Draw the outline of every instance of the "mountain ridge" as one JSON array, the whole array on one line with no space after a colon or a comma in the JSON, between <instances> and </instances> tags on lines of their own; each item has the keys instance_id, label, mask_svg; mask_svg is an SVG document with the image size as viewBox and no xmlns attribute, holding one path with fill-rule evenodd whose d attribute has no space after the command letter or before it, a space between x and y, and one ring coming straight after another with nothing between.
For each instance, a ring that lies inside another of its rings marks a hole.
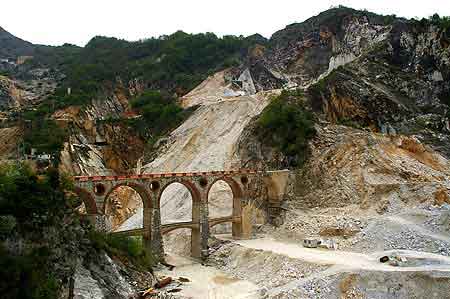
<instances>
[{"instance_id":1,"label":"mountain ridge","mask_svg":"<svg viewBox=\"0 0 450 299\"><path fill-rule=\"evenodd\" d=\"M36 46L29 42L17 37L10 33L0 26L0 58L8 59L6 58L14 59L20 56L29 56L33 55Z\"/></svg>"}]
</instances>

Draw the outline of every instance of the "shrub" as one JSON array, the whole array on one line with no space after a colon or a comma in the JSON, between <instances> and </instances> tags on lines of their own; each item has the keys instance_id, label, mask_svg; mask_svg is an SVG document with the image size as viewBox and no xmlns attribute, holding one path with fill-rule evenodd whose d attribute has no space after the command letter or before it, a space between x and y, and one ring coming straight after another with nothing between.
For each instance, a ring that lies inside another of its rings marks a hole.
<instances>
[{"instance_id":1,"label":"shrub","mask_svg":"<svg viewBox=\"0 0 450 299\"><path fill-rule=\"evenodd\" d=\"M21 298L22 299L52 299L57 298L60 286L51 271L49 271L51 266L49 260L49 252L44 248L33 249L29 254L21 255L11 255L0 243L0 291L2 298L9 299Z\"/></svg>"},{"instance_id":2,"label":"shrub","mask_svg":"<svg viewBox=\"0 0 450 299\"><path fill-rule=\"evenodd\" d=\"M68 134L65 129L58 126L55 121L51 120L43 120L38 118L41 116L34 116L29 127L25 129L24 139L25 151L30 152L31 148L35 148L38 153L45 153L53 155L55 158L59 158L59 152L63 149L63 145L66 139Z\"/></svg>"},{"instance_id":3,"label":"shrub","mask_svg":"<svg viewBox=\"0 0 450 299\"><path fill-rule=\"evenodd\" d=\"M37 176L27 164L11 164L9 165L4 165L0 167L0 216L13 216L17 221L17 229L24 231L34 230L41 231L43 226L52 225L64 211L66 206L66 201L64 192L61 188L57 169L51 168L43 175Z\"/></svg>"},{"instance_id":4,"label":"shrub","mask_svg":"<svg viewBox=\"0 0 450 299\"><path fill-rule=\"evenodd\" d=\"M143 120L133 120L130 124L136 127L137 131L141 132L144 131L149 131L154 133L149 136L144 136L148 139L158 136L163 135L170 130L175 128L177 126L184 120L191 110L183 110L175 101L175 99L159 91L147 91L140 96L132 100L131 103L132 107L140 112L143 116Z\"/></svg>"},{"instance_id":5,"label":"shrub","mask_svg":"<svg viewBox=\"0 0 450 299\"><path fill-rule=\"evenodd\" d=\"M272 101L265 109L258 120L258 124L262 132L261 138L271 145L277 147L286 155L294 158L294 165L299 166L305 161L307 150L307 142L315 134L314 123L314 119L312 113L305 108L304 102L301 97L302 91L297 91L291 92L287 91L283 91L280 96L276 97Z\"/></svg>"},{"instance_id":6,"label":"shrub","mask_svg":"<svg viewBox=\"0 0 450 299\"><path fill-rule=\"evenodd\" d=\"M439 26L440 28L444 30L448 30L450 27L450 16L446 16L440 17L437 13L435 14L429 18L429 19L433 25Z\"/></svg>"},{"instance_id":7,"label":"shrub","mask_svg":"<svg viewBox=\"0 0 450 299\"><path fill-rule=\"evenodd\" d=\"M0 239L3 239L7 237L7 236L11 236L16 226L16 218L10 215L1 215L0 218Z\"/></svg>"},{"instance_id":8,"label":"shrub","mask_svg":"<svg viewBox=\"0 0 450 299\"><path fill-rule=\"evenodd\" d=\"M57 169L49 168L46 173L38 176L32 169L25 164L17 164L0 165L0 241L0 290L1 298L48 299L57 298L60 287L55 275L54 266L51 260L54 254L48 246L56 240L52 237L51 243L45 239L46 234L43 232L57 227L61 228L65 214L68 213L64 189L69 184L61 182ZM12 244L18 238L23 249L17 252L12 250L2 242L6 239L10 239Z\"/></svg>"},{"instance_id":9,"label":"shrub","mask_svg":"<svg viewBox=\"0 0 450 299\"><path fill-rule=\"evenodd\" d=\"M220 38L212 33L196 34L189 34L179 31L171 35L134 42L99 36L95 37L83 48L67 44L60 47L39 47L36 52L34 61L40 61L48 67L54 67L60 69L66 76L59 89L55 93L54 98L49 100L54 102L52 108L56 109L66 107L70 105L86 105L94 98L99 96L99 92L105 85L112 86L119 77L123 83L136 78L141 78L149 84L151 88L164 90L171 94L175 92L182 94L186 93L206 78L208 74L232 65L238 64L241 56L251 42L240 36L225 36ZM69 86L73 92L67 96L66 91Z\"/></svg>"},{"instance_id":10,"label":"shrub","mask_svg":"<svg viewBox=\"0 0 450 299\"><path fill-rule=\"evenodd\" d=\"M89 238L96 249L105 251L110 255L117 256L128 259L137 266L145 270L150 270L156 263L156 259L143 245L143 241L141 237L129 237L111 234L107 234L93 230L89 232Z\"/></svg>"}]
</instances>

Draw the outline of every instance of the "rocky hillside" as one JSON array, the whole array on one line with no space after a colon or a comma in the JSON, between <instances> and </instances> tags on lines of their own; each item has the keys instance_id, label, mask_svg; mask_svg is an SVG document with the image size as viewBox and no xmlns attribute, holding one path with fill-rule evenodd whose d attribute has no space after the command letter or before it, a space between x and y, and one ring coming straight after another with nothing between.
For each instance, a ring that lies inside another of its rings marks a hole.
<instances>
[{"instance_id":1,"label":"rocky hillside","mask_svg":"<svg viewBox=\"0 0 450 299\"><path fill-rule=\"evenodd\" d=\"M300 88L304 90L309 107L315 111L318 119L334 123L361 128L368 128L374 131L383 133L413 135L448 157L450 153L447 146L449 135L448 107L450 98L450 78L448 72L450 64L449 29L441 23L439 18L420 21L378 16L370 13L343 8L335 8L322 13L302 23L291 25L273 35L268 46L259 48L257 55L250 55L246 65L250 71L256 89L269 89L282 86ZM248 138L242 140L241 145L255 144L250 133ZM261 153L250 153L245 149L244 156L261 156ZM252 146L257 150L263 146L270 152L265 144Z\"/></svg>"}]
</instances>

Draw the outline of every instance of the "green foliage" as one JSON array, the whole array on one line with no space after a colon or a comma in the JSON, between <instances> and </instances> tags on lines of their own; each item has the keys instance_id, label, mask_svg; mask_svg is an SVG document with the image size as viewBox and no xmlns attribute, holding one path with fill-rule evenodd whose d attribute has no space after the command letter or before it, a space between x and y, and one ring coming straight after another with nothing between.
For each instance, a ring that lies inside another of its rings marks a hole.
<instances>
[{"instance_id":1,"label":"green foliage","mask_svg":"<svg viewBox=\"0 0 450 299\"><path fill-rule=\"evenodd\" d=\"M58 126L54 120L46 119L48 120L39 120L40 115L37 113L31 116L30 116L33 120L29 123L29 127L25 129L24 140L25 148L28 153L31 148L35 148L38 153L45 153L54 155L55 158L58 158L58 153L63 149L63 144L67 137L67 133L66 130Z\"/></svg>"},{"instance_id":2,"label":"green foliage","mask_svg":"<svg viewBox=\"0 0 450 299\"><path fill-rule=\"evenodd\" d=\"M89 237L95 249L105 251L110 255L116 256L129 259L136 265L145 270L150 270L156 263L157 259L144 248L142 238L138 237L129 237L111 234L107 234L93 230L89 232Z\"/></svg>"},{"instance_id":3,"label":"green foliage","mask_svg":"<svg viewBox=\"0 0 450 299\"><path fill-rule=\"evenodd\" d=\"M9 165L3 165L0 169L0 216L13 216L17 221L17 230L22 231L41 230L43 226L50 225L56 222L58 218L65 207L66 202L63 190L61 189L59 175L56 169L50 167L45 174L41 176L37 176L27 164L11 164Z\"/></svg>"},{"instance_id":4,"label":"green foliage","mask_svg":"<svg viewBox=\"0 0 450 299\"><path fill-rule=\"evenodd\" d=\"M450 90L443 90L438 96L442 103L447 104L445 105L450 106Z\"/></svg>"},{"instance_id":5,"label":"green foliage","mask_svg":"<svg viewBox=\"0 0 450 299\"><path fill-rule=\"evenodd\" d=\"M0 77L9 77L10 75L8 71L4 70L0 70Z\"/></svg>"},{"instance_id":6,"label":"green foliage","mask_svg":"<svg viewBox=\"0 0 450 299\"><path fill-rule=\"evenodd\" d=\"M100 91L107 85L114 84L119 77L123 83L138 77L143 79L150 88L164 90L171 94L175 92L182 94L190 90L202 81L208 74L222 68L238 64L241 55L251 42L243 37L227 36L219 38L212 33L198 34L189 34L179 31L171 35L134 42L98 36L94 38L83 48L79 48L72 45L66 45L52 49L47 47L40 47L37 52L35 61L43 61L44 64L60 68L67 76L60 88L56 91L53 98L48 100L53 103L52 109L62 108L72 105L85 105L98 96ZM69 86L72 91L70 96L66 91Z\"/></svg>"},{"instance_id":7,"label":"green foliage","mask_svg":"<svg viewBox=\"0 0 450 299\"><path fill-rule=\"evenodd\" d=\"M450 16L446 16L440 17L437 13L435 14L429 18L429 21L434 25L438 26L442 29L444 30L448 30L450 27Z\"/></svg>"},{"instance_id":8,"label":"green foliage","mask_svg":"<svg viewBox=\"0 0 450 299\"><path fill-rule=\"evenodd\" d=\"M178 106L172 98L165 96L159 91L148 91L143 94L131 102L132 107L140 111L142 114L148 126L157 130L158 131L162 131L167 128L173 126L170 124L178 124L181 119L182 108Z\"/></svg>"},{"instance_id":9,"label":"green foliage","mask_svg":"<svg viewBox=\"0 0 450 299\"><path fill-rule=\"evenodd\" d=\"M4 239L7 236L12 234L16 226L16 218L10 215L1 215L0 218L0 239Z\"/></svg>"},{"instance_id":10,"label":"green foliage","mask_svg":"<svg viewBox=\"0 0 450 299\"><path fill-rule=\"evenodd\" d=\"M278 148L287 156L294 157L296 166L302 165L306 158L308 140L315 135L314 122L312 113L306 109L302 97L301 99L302 91L283 91L280 96L274 98L270 104L265 109L258 120L258 124L262 132L262 137L264 141Z\"/></svg>"},{"instance_id":11,"label":"green foliage","mask_svg":"<svg viewBox=\"0 0 450 299\"><path fill-rule=\"evenodd\" d=\"M58 297L59 286L58 282L50 271L49 252L44 248L38 248L31 251L30 253L22 255L11 255L0 243L0 292L5 299L14 299L18 298L25 299L54 299Z\"/></svg>"},{"instance_id":12,"label":"green foliage","mask_svg":"<svg viewBox=\"0 0 450 299\"><path fill-rule=\"evenodd\" d=\"M36 245L24 247L28 249L17 252L11 252L4 244L0 242L0 293L2 298L47 299L52 299L57 297L59 285L52 269L53 265L51 261L52 255L47 243L43 241L44 237L44 231L50 227L60 225L67 206L64 189L69 184L62 182L56 169L50 168L45 174L38 176L25 164L9 164L0 166L0 240L20 238L34 243Z\"/></svg>"},{"instance_id":13,"label":"green foliage","mask_svg":"<svg viewBox=\"0 0 450 299\"><path fill-rule=\"evenodd\" d=\"M152 140L156 140L160 136L173 129L177 126L191 113L192 109L184 110L176 103L175 99L166 94L159 91L152 91L152 90L144 93L131 101L131 106L142 114L143 118L133 119L128 121L128 124L135 128L147 141Z\"/></svg>"}]
</instances>

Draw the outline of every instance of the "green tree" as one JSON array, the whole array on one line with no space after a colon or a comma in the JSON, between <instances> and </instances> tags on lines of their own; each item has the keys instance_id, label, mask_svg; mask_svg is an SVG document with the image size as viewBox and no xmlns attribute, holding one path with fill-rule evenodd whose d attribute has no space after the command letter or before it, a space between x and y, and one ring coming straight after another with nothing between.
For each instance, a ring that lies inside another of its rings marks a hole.
<instances>
[{"instance_id":1,"label":"green tree","mask_svg":"<svg viewBox=\"0 0 450 299\"><path fill-rule=\"evenodd\" d=\"M156 134L162 134L180 123L183 118L183 109L177 105L173 98L158 91L147 91L135 99L131 103L132 107L141 112L144 118L146 126Z\"/></svg>"},{"instance_id":2,"label":"green tree","mask_svg":"<svg viewBox=\"0 0 450 299\"><path fill-rule=\"evenodd\" d=\"M51 120L39 120L39 116L36 116L31 122L29 127L25 130L24 141L26 150L28 151L32 148L35 148L39 153L43 153L52 154L55 158L59 157L58 153L62 150L64 142L67 137L67 131L57 125L55 121Z\"/></svg>"}]
</instances>

